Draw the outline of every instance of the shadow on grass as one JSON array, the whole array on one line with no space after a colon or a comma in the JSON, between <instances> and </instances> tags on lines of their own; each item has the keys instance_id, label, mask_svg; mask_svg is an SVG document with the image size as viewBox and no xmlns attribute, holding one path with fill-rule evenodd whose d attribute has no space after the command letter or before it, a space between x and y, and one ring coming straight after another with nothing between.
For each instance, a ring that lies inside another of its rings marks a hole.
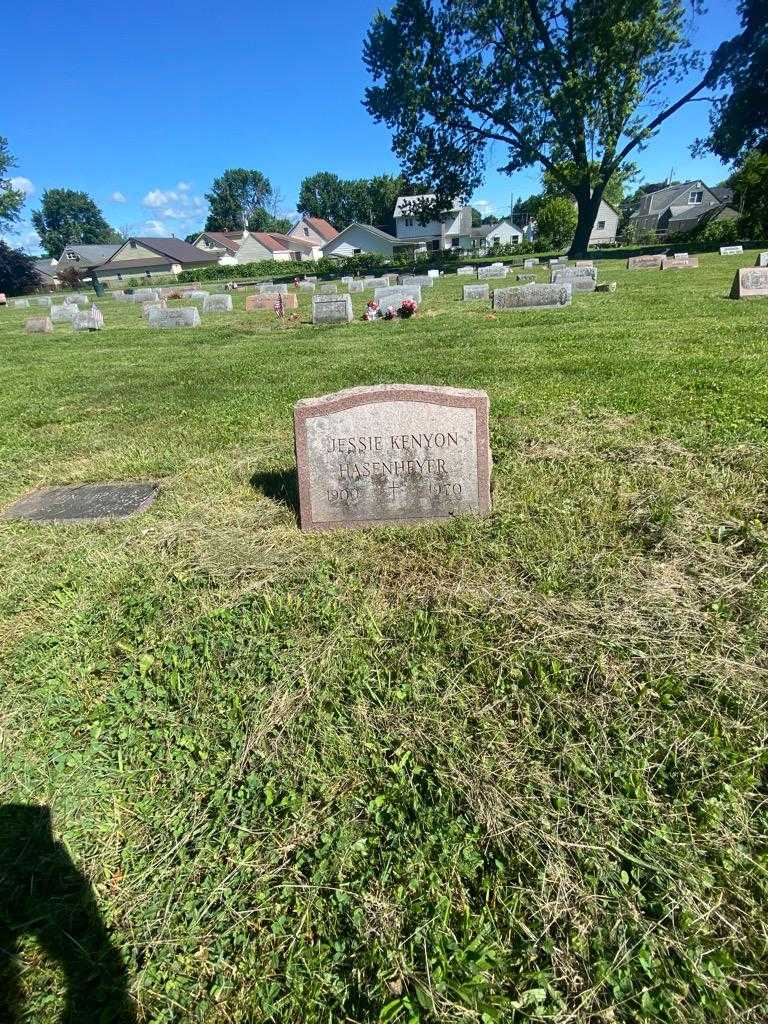
<instances>
[{"instance_id":1,"label":"shadow on grass","mask_svg":"<svg viewBox=\"0 0 768 1024\"><path fill-rule=\"evenodd\" d=\"M89 883L70 858L65 848L53 838L49 809L41 805L0 805L0 1023L17 1024L30 1019L22 1004L18 947L21 937L29 935L36 939L43 953L63 970L66 986L66 1004L59 1021L66 1024L135 1024L136 1016L128 991L128 976L121 958L100 915Z\"/></svg>"},{"instance_id":2,"label":"shadow on grass","mask_svg":"<svg viewBox=\"0 0 768 1024\"><path fill-rule=\"evenodd\" d=\"M298 521L299 513L298 480L295 469L257 472L250 478L250 485L256 490L262 493L271 500L282 505L291 511Z\"/></svg>"}]
</instances>

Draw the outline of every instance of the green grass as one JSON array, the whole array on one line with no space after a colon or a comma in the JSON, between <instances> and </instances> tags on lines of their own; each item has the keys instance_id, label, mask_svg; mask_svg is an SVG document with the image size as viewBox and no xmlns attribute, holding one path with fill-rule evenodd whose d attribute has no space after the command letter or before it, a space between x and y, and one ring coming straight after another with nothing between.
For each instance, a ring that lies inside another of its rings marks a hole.
<instances>
[{"instance_id":1,"label":"green grass","mask_svg":"<svg viewBox=\"0 0 768 1024\"><path fill-rule=\"evenodd\" d=\"M136 307L102 301L107 329L97 334L24 335L25 310L0 310L0 505L41 484L158 477L163 493L149 512L127 523L63 528L0 522L0 801L50 806L55 833L91 884L96 904L123 959L140 1022L668 1022L763 1022L768 1002L766 793L768 302L728 300L734 270L755 260L743 257L701 256L699 271L626 273L620 260L600 261L600 279L619 281L615 295L577 295L570 310L491 315L485 304L460 305L461 277L441 280L414 321L313 329L303 295L299 317L280 328L270 313L236 313L206 318L198 331L150 332ZM300 398L382 381L484 388L490 393L494 466L492 515L421 528L301 535L291 506L292 404ZM54 1022L66 989L60 969L27 937L18 960L26 1021Z\"/></svg>"}]
</instances>

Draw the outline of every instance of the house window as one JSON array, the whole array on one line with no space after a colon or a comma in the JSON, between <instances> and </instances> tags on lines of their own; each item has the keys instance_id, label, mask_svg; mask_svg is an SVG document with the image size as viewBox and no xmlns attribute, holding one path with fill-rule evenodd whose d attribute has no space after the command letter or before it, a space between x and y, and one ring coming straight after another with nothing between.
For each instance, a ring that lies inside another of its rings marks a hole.
<instances>
[{"instance_id":1,"label":"house window","mask_svg":"<svg viewBox=\"0 0 768 1024\"><path fill-rule=\"evenodd\" d=\"M78 258L76 253L73 251L68 251L66 254L66 259L70 261L77 261Z\"/></svg>"},{"instance_id":2,"label":"house window","mask_svg":"<svg viewBox=\"0 0 768 1024\"><path fill-rule=\"evenodd\" d=\"M306 227L304 227L303 229L306 237L309 237L309 229Z\"/></svg>"},{"instance_id":3,"label":"house window","mask_svg":"<svg viewBox=\"0 0 768 1024\"><path fill-rule=\"evenodd\" d=\"M513 236L512 240L512 244L514 245L518 245L520 241L520 240L519 236Z\"/></svg>"},{"instance_id":4,"label":"house window","mask_svg":"<svg viewBox=\"0 0 768 1024\"><path fill-rule=\"evenodd\" d=\"M457 237L452 237L451 242L451 247L454 248L459 248L460 239Z\"/></svg>"},{"instance_id":5,"label":"house window","mask_svg":"<svg viewBox=\"0 0 768 1024\"><path fill-rule=\"evenodd\" d=\"M500 242L500 236L493 236L492 240L493 244L499 244Z\"/></svg>"},{"instance_id":6,"label":"house window","mask_svg":"<svg viewBox=\"0 0 768 1024\"><path fill-rule=\"evenodd\" d=\"M703 191L691 191L689 195L688 202L689 205L701 204L703 201Z\"/></svg>"},{"instance_id":7,"label":"house window","mask_svg":"<svg viewBox=\"0 0 768 1024\"><path fill-rule=\"evenodd\" d=\"M597 230L601 231L605 229L606 224L605 220L601 220L597 221L596 226Z\"/></svg>"},{"instance_id":8,"label":"house window","mask_svg":"<svg viewBox=\"0 0 768 1024\"><path fill-rule=\"evenodd\" d=\"M353 254L356 255L361 254L361 250L362 251L360 248L357 248L353 249Z\"/></svg>"},{"instance_id":9,"label":"house window","mask_svg":"<svg viewBox=\"0 0 768 1024\"><path fill-rule=\"evenodd\" d=\"M151 276L151 274L149 270L145 271L145 276L148 278L152 277Z\"/></svg>"},{"instance_id":10,"label":"house window","mask_svg":"<svg viewBox=\"0 0 768 1024\"><path fill-rule=\"evenodd\" d=\"M413 227L414 223L414 219L411 217L406 217L405 220L405 225L408 227Z\"/></svg>"}]
</instances>

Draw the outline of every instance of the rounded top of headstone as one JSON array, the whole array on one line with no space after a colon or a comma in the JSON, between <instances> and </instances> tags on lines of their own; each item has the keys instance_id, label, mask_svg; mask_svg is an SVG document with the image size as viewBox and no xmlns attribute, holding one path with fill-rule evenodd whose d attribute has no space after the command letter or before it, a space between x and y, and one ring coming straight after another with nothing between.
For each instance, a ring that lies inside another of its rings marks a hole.
<instances>
[{"instance_id":1,"label":"rounded top of headstone","mask_svg":"<svg viewBox=\"0 0 768 1024\"><path fill-rule=\"evenodd\" d=\"M367 399L375 400L429 401L431 397L436 401L452 401L464 402L475 400L489 401L487 392L481 390L425 385L403 384L383 384L377 385L352 387L331 394L299 400L295 404L296 409L318 407L333 403L357 403Z\"/></svg>"}]
</instances>

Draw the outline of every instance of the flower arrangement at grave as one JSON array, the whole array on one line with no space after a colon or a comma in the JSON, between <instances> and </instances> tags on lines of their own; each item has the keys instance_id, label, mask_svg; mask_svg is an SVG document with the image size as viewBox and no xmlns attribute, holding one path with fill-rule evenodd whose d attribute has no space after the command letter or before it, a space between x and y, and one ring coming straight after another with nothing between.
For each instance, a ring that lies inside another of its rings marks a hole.
<instances>
[{"instance_id":1,"label":"flower arrangement at grave","mask_svg":"<svg viewBox=\"0 0 768 1024\"><path fill-rule=\"evenodd\" d=\"M394 306L390 306L383 312L383 319L390 321L395 319L396 313Z\"/></svg>"},{"instance_id":2,"label":"flower arrangement at grave","mask_svg":"<svg viewBox=\"0 0 768 1024\"><path fill-rule=\"evenodd\" d=\"M402 302L397 311L398 316L403 319L407 319L415 315L418 309L417 303L413 299L407 298L402 301Z\"/></svg>"},{"instance_id":3,"label":"flower arrangement at grave","mask_svg":"<svg viewBox=\"0 0 768 1024\"><path fill-rule=\"evenodd\" d=\"M366 309L363 315L363 319L366 321L373 321L381 316L380 304L377 300L373 299L367 303Z\"/></svg>"}]
</instances>

